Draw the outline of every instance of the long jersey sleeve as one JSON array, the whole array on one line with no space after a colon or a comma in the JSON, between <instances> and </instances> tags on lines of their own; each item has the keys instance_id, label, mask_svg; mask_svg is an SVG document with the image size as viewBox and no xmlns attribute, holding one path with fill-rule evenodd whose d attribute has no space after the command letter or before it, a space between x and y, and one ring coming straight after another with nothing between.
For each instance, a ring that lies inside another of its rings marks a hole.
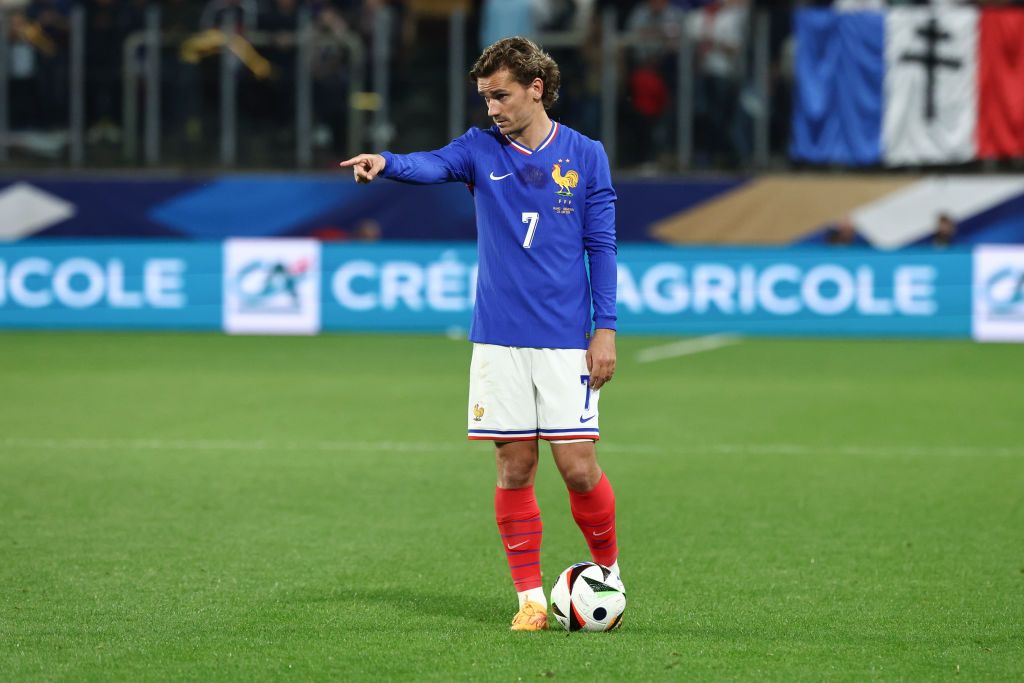
<instances>
[{"instance_id":1,"label":"long jersey sleeve","mask_svg":"<svg viewBox=\"0 0 1024 683\"><path fill-rule=\"evenodd\" d=\"M435 184L454 181L472 184L472 180L468 173L471 165L466 140L467 134L454 140L448 145L438 150L399 155L386 152L382 154L386 161L383 177L405 182L419 184Z\"/></svg>"},{"instance_id":2,"label":"long jersey sleeve","mask_svg":"<svg viewBox=\"0 0 1024 683\"><path fill-rule=\"evenodd\" d=\"M538 348L587 348L593 327L615 329L616 269L615 200L607 157L600 144L556 122L545 140L533 150L500 134L496 128L485 131L473 128L440 150L403 155L384 152L386 163L382 177L415 184L464 182L473 190L477 220L479 261L475 304L470 340L481 343Z\"/></svg>"}]
</instances>

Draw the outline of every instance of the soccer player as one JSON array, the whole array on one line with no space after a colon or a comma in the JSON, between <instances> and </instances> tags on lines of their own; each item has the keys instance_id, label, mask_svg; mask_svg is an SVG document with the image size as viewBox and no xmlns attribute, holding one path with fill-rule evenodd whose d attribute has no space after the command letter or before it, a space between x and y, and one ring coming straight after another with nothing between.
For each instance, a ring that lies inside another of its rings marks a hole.
<instances>
[{"instance_id":1,"label":"soccer player","mask_svg":"<svg viewBox=\"0 0 1024 683\"><path fill-rule=\"evenodd\" d=\"M561 75L555 61L532 41L518 37L500 40L484 50L470 72L494 125L487 130L472 128L440 150L407 154L361 154L339 164L353 169L356 182L368 183L379 177L417 184L465 182L474 195L478 236L478 281L470 339L473 343L468 408L468 438L496 443L497 482L494 501L498 527L520 603L511 630L533 631L547 628L547 604L540 573L541 517L533 489L538 460L538 439L549 441L554 461L568 489L572 514L585 538L594 561L618 573L614 491L597 462L598 406L601 389L615 372L616 286L615 200L607 157L601 144L549 118L547 111L557 99Z\"/></svg>"}]
</instances>

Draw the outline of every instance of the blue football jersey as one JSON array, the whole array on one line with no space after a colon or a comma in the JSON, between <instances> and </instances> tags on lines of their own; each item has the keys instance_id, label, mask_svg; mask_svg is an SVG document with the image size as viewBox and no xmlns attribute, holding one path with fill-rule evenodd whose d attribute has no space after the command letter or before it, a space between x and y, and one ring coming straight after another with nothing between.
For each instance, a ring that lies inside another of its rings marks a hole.
<instances>
[{"instance_id":1,"label":"blue football jersey","mask_svg":"<svg viewBox=\"0 0 1024 683\"><path fill-rule=\"evenodd\" d=\"M471 341L506 346L542 348L587 348L592 327L615 329L616 258L614 193L607 156L601 144L554 121L547 138L533 150L501 134L495 126L488 130L473 128L440 150L402 155L383 152L387 164L381 176L403 182L425 184L455 181L468 184L473 193L476 210L479 267L473 320L470 335Z\"/></svg>"}]
</instances>

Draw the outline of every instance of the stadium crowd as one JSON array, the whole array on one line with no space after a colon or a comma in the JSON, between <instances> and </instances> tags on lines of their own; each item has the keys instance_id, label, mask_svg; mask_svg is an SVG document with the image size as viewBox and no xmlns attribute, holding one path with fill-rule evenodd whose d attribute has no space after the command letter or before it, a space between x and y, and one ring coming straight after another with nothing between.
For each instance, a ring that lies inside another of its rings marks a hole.
<instances>
[{"instance_id":1,"label":"stadium crowd","mask_svg":"<svg viewBox=\"0 0 1024 683\"><path fill-rule=\"evenodd\" d=\"M397 150L440 145L447 132L443 92L447 93L448 19L453 10L463 9L470 21L467 57L504 35L519 34L535 38L554 33L574 35L574 47L552 49L565 74L561 101L554 113L590 136L600 135L601 87L601 16L607 8L615 9L619 31L634 38L619 57L619 165L653 171L672 168L676 121L677 45L684 32L694 46L693 83L694 166L706 168L740 168L752 158L752 119L765 113L750 83L754 14L761 10L769 15L771 68L771 152L784 159L788 135L792 66L791 14L794 7L829 5L849 9L915 4L966 4L950 0L853 0L778 2L763 0L205 0L0 0L9 35L10 129L33 132L20 138L30 155L59 157L67 138L70 14L74 5L86 8L86 130L93 163L120 160L113 151L123 135L122 94L126 38L145 27L147 8L159 5L165 45L162 62L164 140L176 161L201 164L212 159L207 152L216 146L221 28L226 17L243 39L259 32L273 37L238 53L239 124L248 156L242 154L241 165L289 164L294 133L295 30L300 7L309 7L315 31L325 37L355 35L369 54L384 46L390 73L388 141ZM340 156L345 150L351 71L346 50L327 40L314 53L314 143L325 159ZM489 124L467 86L467 109L477 125ZM1023 4L1003 0L975 4ZM386 46L373 45L380 35L386 37ZM373 66L367 59L365 80Z\"/></svg>"}]
</instances>

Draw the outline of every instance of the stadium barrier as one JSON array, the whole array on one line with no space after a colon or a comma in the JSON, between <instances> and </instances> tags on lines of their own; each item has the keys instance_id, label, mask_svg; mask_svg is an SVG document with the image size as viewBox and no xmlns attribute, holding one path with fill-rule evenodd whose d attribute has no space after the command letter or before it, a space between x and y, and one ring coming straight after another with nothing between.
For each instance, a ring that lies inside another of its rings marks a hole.
<instances>
[{"instance_id":1,"label":"stadium barrier","mask_svg":"<svg viewBox=\"0 0 1024 683\"><path fill-rule=\"evenodd\" d=\"M476 278L476 249L471 243L324 243L308 239L237 239L214 243L153 242L25 242L0 247L0 328L75 329L223 330L230 333L313 334L323 331L421 332L463 334L470 325ZM885 252L863 249L778 248L690 248L624 244L619 250L618 307L620 331L631 334L682 335L717 333L794 336L973 338L982 341L1024 341L1024 247L988 245L969 250L908 250Z\"/></svg>"}]
</instances>

